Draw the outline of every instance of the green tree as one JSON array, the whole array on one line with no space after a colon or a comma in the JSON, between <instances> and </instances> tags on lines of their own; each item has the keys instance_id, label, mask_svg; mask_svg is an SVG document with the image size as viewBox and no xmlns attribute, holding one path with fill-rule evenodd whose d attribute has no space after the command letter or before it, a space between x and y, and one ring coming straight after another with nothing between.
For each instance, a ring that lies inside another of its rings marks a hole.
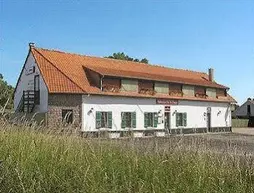
<instances>
[{"instance_id":1,"label":"green tree","mask_svg":"<svg viewBox=\"0 0 254 193\"><path fill-rule=\"evenodd\" d=\"M130 57L123 52L119 52L117 53L113 53L112 55L105 57L108 58L123 60L132 61L136 62L147 63L149 62L148 59L144 58L140 60L139 59Z\"/></svg>"},{"instance_id":2,"label":"green tree","mask_svg":"<svg viewBox=\"0 0 254 193\"><path fill-rule=\"evenodd\" d=\"M13 98L14 88L5 81L4 80L3 76L0 72L0 108L5 107L5 104L6 106L7 110L8 109L14 108L13 107ZM8 104L6 105L6 104L6 102Z\"/></svg>"},{"instance_id":3,"label":"green tree","mask_svg":"<svg viewBox=\"0 0 254 193\"><path fill-rule=\"evenodd\" d=\"M148 59L144 58L139 62L144 63L148 63L149 62Z\"/></svg>"}]
</instances>

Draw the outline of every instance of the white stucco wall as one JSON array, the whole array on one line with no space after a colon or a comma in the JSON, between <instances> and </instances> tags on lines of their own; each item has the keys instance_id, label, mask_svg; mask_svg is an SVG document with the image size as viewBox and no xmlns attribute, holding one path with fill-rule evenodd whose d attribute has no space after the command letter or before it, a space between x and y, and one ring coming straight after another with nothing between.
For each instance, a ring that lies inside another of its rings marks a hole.
<instances>
[{"instance_id":1,"label":"white stucco wall","mask_svg":"<svg viewBox=\"0 0 254 193\"><path fill-rule=\"evenodd\" d=\"M186 128L203 128L207 127L207 117L206 115L207 111L207 107L211 107L211 127L231 127L231 114L230 105L227 103L202 102L201 102L195 101L179 101L179 105L171 105L171 129L178 128L180 127L176 127L176 119L174 113L174 111L181 112L186 112L187 114L187 124Z\"/></svg>"},{"instance_id":2,"label":"white stucco wall","mask_svg":"<svg viewBox=\"0 0 254 193\"><path fill-rule=\"evenodd\" d=\"M251 115L249 116L254 116L254 105L253 101L246 101L246 102L235 110L234 114L237 116L247 116L247 106L250 105L251 107Z\"/></svg>"},{"instance_id":3,"label":"white stucco wall","mask_svg":"<svg viewBox=\"0 0 254 193\"><path fill-rule=\"evenodd\" d=\"M121 112L136 112L136 130L144 129L144 112L157 112L161 111L162 117L159 118L157 129L164 129L164 105L156 104L156 99L148 99L120 97L98 96L91 96L83 95L82 110L82 131L98 131L95 128L95 119L96 111L112 111L112 131L117 130L125 130L121 128ZM187 125L185 128L207 128L207 122L206 117L207 107L211 107L211 127L231 127L231 116L230 105L227 103L198 102L190 101L179 101L178 105L170 105L171 129L178 128L183 128L185 127L176 127L176 122L175 111L180 112L187 112ZM88 111L93 108L93 110L89 115Z\"/></svg>"},{"instance_id":4,"label":"white stucco wall","mask_svg":"<svg viewBox=\"0 0 254 193\"><path fill-rule=\"evenodd\" d=\"M18 82L16 90L14 94L14 109L16 110L17 107L23 94L23 91L28 90L34 90L34 77L35 75L39 75L40 79L40 105L36 105L34 112L41 112L39 113L47 112L48 106L48 90L44 81L41 75L37 65L35 62L35 60L31 52L29 54L23 70L21 73L21 76L19 82ZM35 66L35 73L29 74L26 73L26 71L32 67Z\"/></svg>"}]
</instances>

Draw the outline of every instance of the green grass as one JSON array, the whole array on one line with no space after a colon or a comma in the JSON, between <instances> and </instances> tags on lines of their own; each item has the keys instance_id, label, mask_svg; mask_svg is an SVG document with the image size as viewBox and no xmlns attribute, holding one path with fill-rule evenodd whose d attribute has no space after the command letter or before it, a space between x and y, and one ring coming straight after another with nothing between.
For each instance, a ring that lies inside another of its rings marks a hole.
<instances>
[{"instance_id":1,"label":"green grass","mask_svg":"<svg viewBox=\"0 0 254 193\"><path fill-rule=\"evenodd\" d=\"M5 125L0 132L0 160L2 160L0 167L0 192L86 192L97 193L120 192L124 193L141 192L154 192L159 193L168 192L179 193L188 192L192 193L199 192L227 192L231 193L238 192L254 192L254 167L252 157L234 155L226 151L223 154L210 151L199 151L195 145L186 149L180 142L174 145L170 143L163 148L157 143L157 139L153 138L137 145L133 139L124 140L86 139L74 136L47 134L46 132L33 131L30 129Z\"/></svg>"}]
</instances>

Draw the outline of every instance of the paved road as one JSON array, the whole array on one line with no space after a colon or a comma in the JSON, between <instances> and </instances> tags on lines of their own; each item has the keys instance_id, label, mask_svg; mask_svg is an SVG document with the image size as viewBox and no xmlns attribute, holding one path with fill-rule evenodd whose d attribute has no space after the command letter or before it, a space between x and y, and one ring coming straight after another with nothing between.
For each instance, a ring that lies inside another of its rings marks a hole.
<instances>
[{"instance_id":1,"label":"paved road","mask_svg":"<svg viewBox=\"0 0 254 193\"><path fill-rule=\"evenodd\" d=\"M165 151L176 148L180 147L185 149L205 151L208 151L224 153L231 153L239 155L254 155L254 135L250 135L233 132L231 133L216 133L212 134L210 133L194 135L172 135L167 137L157 138L149 138L129 139L131 138L123 139L118 139L114 141L119 145L124 146L132 146L143 151L154 151L154 149L158 149L160 151Z\"/></svg>"},{"instance_id":2,"label":"paved road","mask_svg":"<svg viewBox=\"0 0 254 193\"><path fill-rule=\"evenodd\" d=\"M234 133L245 134L250 135L254 135L254 128L232 128L232 132Z\"/></svg>"}]
</instances>

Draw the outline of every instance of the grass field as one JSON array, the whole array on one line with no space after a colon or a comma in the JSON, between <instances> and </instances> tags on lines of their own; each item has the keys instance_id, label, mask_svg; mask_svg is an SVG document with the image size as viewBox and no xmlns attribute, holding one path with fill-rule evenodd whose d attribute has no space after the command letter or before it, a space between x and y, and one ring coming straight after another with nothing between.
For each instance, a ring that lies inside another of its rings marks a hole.
<instances>
[{"instance_id":1,"label":"grass field","mask_svg":"<svg viewBox=\"0 0 254 193\"><path fill-rule=\"evenodd\" d=\"M119 192L123 193L144 192L154 192L158 193L169 192L178 193L188 192L192 193L199 192L226 192L231 193L248 192L254 192L254 164L253 159L250 155L235 153L229 150L230 144L224 148L223 153L210 151L210 147L202 140L191 139L186 146L181 137L176 140L151 138L144 140L131 139L121 140L93 139L87 139L76 136L58 135L32 129L28 127L22 127L12 126L8 124L1 124L0 139L0 192L83 192L100 193Z\"/></svg>"}]
</instances>

